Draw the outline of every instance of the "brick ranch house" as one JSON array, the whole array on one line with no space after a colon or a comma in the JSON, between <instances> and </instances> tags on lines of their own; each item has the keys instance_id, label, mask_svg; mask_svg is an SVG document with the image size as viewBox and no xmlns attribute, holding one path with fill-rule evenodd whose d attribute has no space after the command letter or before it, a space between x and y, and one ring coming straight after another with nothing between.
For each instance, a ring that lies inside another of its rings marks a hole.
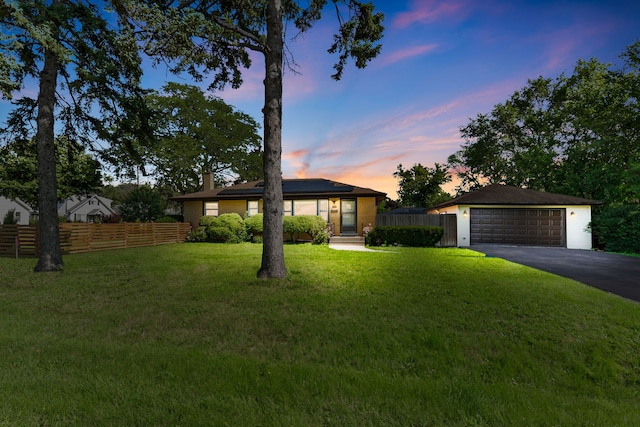
<instances>
[{"instance_id":1,"label":"brick ranch house","mask_svg":"<svg viewBox=\"0 0 640 427\"><path fill-rule=\"evenodd\" d=\"M331 225L334 235L353 236L362 236L364 227L375 222L378 204L385 199L387 194L370 189L342 183L326 179L318 178L314 179L283 179L284 215L319 215ZM205 174L203 191L174 197L171 199L183 203L184 220L197 229L201 216L216 216L227 213L236 213L244 217L263 212L263 193L264 181L260 180L214 189L211 175Z\"/></svg>"}]
</instances>

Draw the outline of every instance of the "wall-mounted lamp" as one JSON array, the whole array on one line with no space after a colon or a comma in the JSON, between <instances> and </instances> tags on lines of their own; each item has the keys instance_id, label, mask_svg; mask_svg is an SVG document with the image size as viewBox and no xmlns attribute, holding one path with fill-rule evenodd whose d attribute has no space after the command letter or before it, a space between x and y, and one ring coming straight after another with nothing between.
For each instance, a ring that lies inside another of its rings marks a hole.
<instances>
[{"instance_id":1,"label":"wall-mounted lamp","mask_svg":"<svg viewBox=\"0 0 640 427\"><path fill-rule=\"evenodd\" d=\"M463 217L465 217L465 219L468 215L467 210L464 210L463 213Z\"/></svg>"},{"instance_id":2,"label":"wall-mounted lamp","mask_svg":"<svg viewBox=\"0 0 640 427\"><path fill-rule=\"evenodd\" d=\"M574 211L573 210L570 214L571 217L575 217L575 215L576 215Z\"/></svg>"}]
</instances>

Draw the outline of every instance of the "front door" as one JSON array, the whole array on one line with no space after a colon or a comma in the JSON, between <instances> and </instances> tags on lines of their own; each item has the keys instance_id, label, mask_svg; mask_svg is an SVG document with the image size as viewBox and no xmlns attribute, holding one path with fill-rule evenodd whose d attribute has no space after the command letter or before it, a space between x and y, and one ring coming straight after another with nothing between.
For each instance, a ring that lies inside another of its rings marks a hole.
<instances>
[{"instance_id":1,"label":"front door","mask_svg":"<svg viewBox=\"0 0 640 427\"><path fill-rule=\"evenodd\" d=\"M356 200L354 199L341 199L341 226L340 230L341 234L357 234L356 217L357 219Z\"/></svg>"}]
</instances>

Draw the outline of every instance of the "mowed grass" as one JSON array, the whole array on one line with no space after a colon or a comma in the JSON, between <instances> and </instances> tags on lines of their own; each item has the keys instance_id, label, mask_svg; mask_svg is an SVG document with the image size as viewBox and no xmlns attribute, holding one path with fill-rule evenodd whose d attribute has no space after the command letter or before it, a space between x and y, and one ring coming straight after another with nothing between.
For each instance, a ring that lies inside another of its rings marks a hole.
<instances>
[{"instance_id":1,"label":"mowed grass","mask_svg":"<svg viewBox=\"0 0 640 427\"><path fill-rule=\"evenodd\" d=\"M0 425L253 426L407 426L640 425L640 305L562 278L463 249L428 249L394 248L392 252L340 252L324 246L286 245L285 250L289 274L286 280L260 281L255 278L261 259L261 245L180 244L68 256L62 273L32 273L35 260L0 259Z\"/></svg>"}]
</instances>

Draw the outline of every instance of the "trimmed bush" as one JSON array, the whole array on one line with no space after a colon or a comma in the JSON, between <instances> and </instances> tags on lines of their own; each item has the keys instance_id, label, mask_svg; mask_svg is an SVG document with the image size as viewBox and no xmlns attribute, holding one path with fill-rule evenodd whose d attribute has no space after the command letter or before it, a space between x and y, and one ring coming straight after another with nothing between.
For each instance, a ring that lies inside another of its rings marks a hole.
<instances>
[{"instance_id":1,"label":"trimmed bush","mask_svg":"<svg viewBox=\"0 0 640 427\"><path fill-rule=\"evenodd\" d=\"M243 219L238 213L228 213L215 217L204 216L200 220L200 225L206 229L206 240L210 242L225 243L238 243L246 240L246 233Z\"/></svg>"},{"instance_id":2,"label":"trimmed bush","mask_svg":"<svg viewBox=\"0 0 640 427\"><path fill-rule=\"evenodd\" d=\"M444 231L442 227L436 226L378 226L368 233L366 237L366 243L371 246L392 245L396 245L416 247L433 247L439 242L443 235Z\"/></svg>"},{"instance_id":3,"label":"trimmed bush","mask_svg":"<svg viewBox=\"0 0 640 427\"><path fill-rule=\"evenodd\" d=\"M158 223L175 223L179 222L173 217L167 216L166 216L159 218L154 222Z\"/></svg>"},{"instance_id":4,"label":"trimmed bush","mask_svg":"<svg viewBox=\"0 0 640 427\"><path fill-rule=\"evenodd\" d=\"M254 241L256 237L260 236L263 232L263 215L264 214L261 213L248 217L244 220L245 229L248 236L252 236Z\"/></svg>"},{"instance_id":5,"label":"trimmed bush","mask_svg":"<svg viewBox=\"0 0 640 427\"><path fill-rule=\"evenodd\" d=\"M314 215L302 215L300 216L287 216L283 217L283 232L289 235L291 241L294 242L298 240L304 234L308 234L312 242L316 242L318 235L326 228L326 221L321 217Z\"/></svg>"}]
</instances>

